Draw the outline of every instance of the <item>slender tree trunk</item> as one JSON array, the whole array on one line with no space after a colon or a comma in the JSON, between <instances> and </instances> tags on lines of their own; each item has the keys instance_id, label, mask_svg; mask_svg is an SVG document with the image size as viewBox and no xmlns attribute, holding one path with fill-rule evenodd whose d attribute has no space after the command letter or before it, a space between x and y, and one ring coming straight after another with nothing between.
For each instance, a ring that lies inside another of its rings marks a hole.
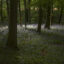
<instances>
[{"instance_id":1,"label":"slender tree trunk","mask_svg":"<svg viewBox=\"0 0 64 64\"><path fill-rule=\"evenodd\" d=\"M47 22L46 20L45 28L50 29L51 21L50 17L51 19L51 5L50 4L51 2L48 3L47 12Z\"/></svg>"},{"instance_id":2,"label":"slender tree trunk","mask_svg":"<svg viewBox=\"0 0 64 64\"><path fill-rule=\"evenodd\" d=\"M24 0L24 4L25 14L25 28L26 30L26 26L28 21L28 11L27 4L26 0Z\"/></svg>"},{"instance_id":3,"label":"slender tree trunk","mask_svg":"<svg viewBox=\"0 0 64 64\"><path fill-rule=\"evenodd\" d=\"M1 22L3 22L3 0L1 0Z\"/></svg>"},{"instance_id":4,"label":"slender tree trunk","mask_svg":"<svg viewBox=\"0 0 64 64\"><path fill-rule=\"evenodd\" d=\"M31 10L30 6L31 0L28 0L28 22L31 23Z\"/></svg>"},{"instance_id":5,"label":"slender tree trunk","mask_svg":"<svg viewBox=\"0 0 64 64\"><path fill-rule=\"evenodd\" d=\"M39 16L38 25L37 32L41 33L39 32L41 32L41 28L42 20L43 15L42 12L42 8L43 7L39 6L39 11L38 9Z\"/></svg>"},{"instance_id":6,"label":"slender tree trunk","mask_svg":"<svg viewBox=\"0 0 64 64\"><path fill-rule=\"evenodd\" d=\"M59 23L60 24L62 19L63 7L62 5L60 11Z\"/></svg>"},{"instance_id":7,"label":"slender tree trunk","mask_svg":"<svg viewBox=\"0 0 64 64\"><path fill-rule=\"evenodd\" d=\"M24 0L24 4L25 14L25 29L26 27L26 0Z\"/></svg>"},{"instance_id":8,"label":"slender tree trunk","mask_svg":"<svg viewBox=\"0 0 64 64\"><path fill-rule=\"evenodd\" d=\"M45 28L50 29L50 11L48 7L47 14L47 20L45 26Z\"/></svg>"},{"instance_id":9,"label":"slender tree trunk","mask_svg":"<svg viewBox=\"0 0 64 64\"><path fill-rule=\"evenodd\" d=\"M9 23L9 30L8 39L7 46L11 48L17 48L17 10L18 4L18 0L10 0L10 10Z\"/></svg>"},{"instance_id":10,"label":"slender tree trunk","mask_svg":"<svg viewBox=\"0 0 64 64\"><path fill-rule=\"evenodd\" d=\"M19 10L20 22L20 26L22 23L22 17L21 19L22 14L21 16L21 11L20 0L19 1Z\"/></svg>"},{"instance_id":11,"label":"slender tree trunk","mask_svg":"<svg viewBox=\"0 0 64 64\"><path fill-rule=\"evenodd\" d=\"M9 11L10 13L9 2L10 4L9 0L6 0L7 7L7 11L8 19L9 22Z\"/></svg>"},{"instance_id":12,"label":"slender tree trunk","mask_svg":"<svg viewBox=\"0 0 64 64\"><path fill-rule=\"evenodd\" d=\"M53 0L51 2L51 9L50 20L50 24L52 24L53 20Z\"/></svg>"}]
</instances>

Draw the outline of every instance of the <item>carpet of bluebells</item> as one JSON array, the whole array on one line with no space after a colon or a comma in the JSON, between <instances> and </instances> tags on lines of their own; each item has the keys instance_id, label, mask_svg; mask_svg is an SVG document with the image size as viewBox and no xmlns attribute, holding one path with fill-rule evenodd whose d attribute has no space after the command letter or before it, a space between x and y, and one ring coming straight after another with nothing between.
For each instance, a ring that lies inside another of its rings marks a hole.
<instances>
[{"instance_id":1,"label":"carpet of bluebells","mask_svg":"<svg viewBox=\"0 0 64 64\"><path fill-rule=\"evenodd\" d=\"M0 27L0 64L63 64L64 62L64 26L59 26L59 29L58 26L56 28L55 25L50 27L53 29L50 30L44 29L42 25L42 30L41 34L37 33L36 31L37 25L28 25L27 28L29 29L25 29L23 24L22 28L19 24L17 27L17 38L18 44L17 42L19 50L16 50L5 48L7 40L8 32L8 26Z\"/></svg>"}]
</instances>

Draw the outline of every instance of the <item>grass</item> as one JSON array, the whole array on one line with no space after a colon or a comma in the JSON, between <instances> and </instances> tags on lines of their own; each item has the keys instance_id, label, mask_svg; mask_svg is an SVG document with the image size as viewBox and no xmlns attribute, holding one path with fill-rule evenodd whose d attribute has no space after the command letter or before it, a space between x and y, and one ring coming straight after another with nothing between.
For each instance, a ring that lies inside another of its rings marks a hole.
<instances>
[{"instance_id":1,"label":"grass","mask_svg":"<svg viewBox=\"0 0 64 64\"><path fill-rule=\"evenodd\" d=\"M62 35L60 35L52 33L43 32L40 34L38 34L34 32L30 32L24 33L24 32L17 35L21 35L17 37L18 40L18 44L19 50L14 50L6 48L3 48L1 45L0 50L0 64L63 64L64 62L64 43L63 45L64 39L63 40L64 36ZM0 41L2 42L0 43L5 43L5 40L4 42Z\"/></svg>"},{"instance_id":2,"label":"grass","mask_svg":"<svg viewBox=\"0 0 64 64\"><path fill-rule=\"evenodd\" d=\"M64 35L58 34L59 33L54 33L50 32L52 33L42 32L42 35L41 35L44 41L48 43L49 44L50 43L51 44L64 45Z\"/></svg>"}]
</instances>

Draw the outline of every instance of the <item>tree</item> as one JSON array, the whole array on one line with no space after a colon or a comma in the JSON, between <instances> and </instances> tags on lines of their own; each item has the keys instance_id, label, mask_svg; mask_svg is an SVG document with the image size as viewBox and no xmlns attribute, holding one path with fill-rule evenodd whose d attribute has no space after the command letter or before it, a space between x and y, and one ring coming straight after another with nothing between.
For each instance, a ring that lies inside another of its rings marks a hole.
<instances>
[{"instance_id":1,"label":"tree","mask_svg":"<svg viewBox=\"0 0 64 64\"><path fill-rule=\"evenodd\" d=\"M22 1L19 0L19 10L20 22L20 26L22 24L22 20L21 15L22 17L21 11L21 7L20 2Z\"/></svg>"},{"instance_id":2,"label":"tree","mask_svg":"<svg viewBox=\"0 0 64 64\"><path fill-rule=\"evenodd\" d=\"M50 0L49 0L47 6L47 22L46 20L45 28L50 29L51 21L52 16L51 18L51 12L52 8L51 5L52 1Z\"/></svg>"},{"instance_id":3,"label":"tree","mask_svg":"<svg viewBox=\"0 0 64 64\"><path fill-rule=\"evenodd\" d=\"M10 4L9 0L6 0L7 7L7 11L8 19L9 21L9 11L10 13L9 2Z\"/></svg>"},{"instance_id":4,"label":"tree","mask_svg":"<svg viewBox=\"0 0 64 64\"><path fill-rule=\"evenodd\" d=\"M58 1L59 3L58 2L60 9L59 20L59 24L60 24L62 19L64 7L63 8L64 4L64 0L60 0Z\"/></svg>"},{"instance_id":5,"label":"tree","mask_svg":"<svg viewBox=\"0 0 64 64\"><path fill-rule=\"evenodd\" d=\"M27 2L28 1L24 0L24 4L25 14L25 27L26 29L26 25L28 21L28 13Z\"/></svg>"},{"instance_id":6,"label":"tree","mask_svg":"<svg viewBox=\"0 0 64 64\"><path fill-rule=\"evenodd\" d=\"M50 26L52 24L53 20L53 8L54 0L52 0L51 3L51 9L50 20Z\"/></svg>"},{"instance_id":7,"label":"tree","mask_svg":"<svg viewBox=\"0 0 64 64\"><path fill-rule=\"evenodd\" d=\"M3 20L3 0L1 0L1 23Z\"/></svg>"},{"instance_id":8,"label":"tree","mask_svg":"<svg viewBox=\"0 0 64 64\"><path fill-rule=\"evenodd\" d=\"M31 0L28 0L28 22L32 23L31 22L31 8L30 3L31 5Z\"/></svg>"},{"instance_id":9,"label":"tree","mask_svg":"<svg viewBox=\"0 0 64 64\"><path fill-rule=\"evenodd\" d=\"M39 32L41 32L41 27L43 15L43 1L41 0L36 0L32 3L36 4L34 6L39 9L37 9L38 13L38 23L37 32L41 33Z\"/></svg>"},{"instance_id":10,"label":"tree","mask_svg":"<svg viewBox=\"0 0 64 64\"><path fill-rule=\"evenodd\" d=\"M59 9L56 11L59 12L59 16L58 14L59 18L58 22L60 25L62 20L63 14L64 6L63 8L64 4L64 0L55 0L55 5L54 6Z\"/></svg>"},{"instance_id":11,"label":"tree","mask_svg":"<svg viewBox=\"0 0 64 64\"><path fill-rule=\"evenodd\" d=\"M60 10L59 21L59 25L61 23L62 17L63 13L62 15L63 11L63 6L61 6Z\"/></svg>"},{"instance_id":12,"label":"tree","mask_svg":"<svg viewBox=\"0 0 64 64\"><path fill-rule=\"evenodd\" d=\"M7 46L11 48L17 48L17 10L18 4L18 0L10 0L10 10L9 23L9 30L8 37Z\"/></svg>"},{"instance_id":13,"label":"tree","mask_svg":"<svg viewBox=\"0 0 64 64\"><path fill-rule=\"evenodd\" d=\"M41 33L39 32L41 32L41 27L43 15L42 13L43 9L42 11L42 6L39 5L38 15L39 13L38 21L38 25L37 32Z\"/></svg>"}]
</instances>

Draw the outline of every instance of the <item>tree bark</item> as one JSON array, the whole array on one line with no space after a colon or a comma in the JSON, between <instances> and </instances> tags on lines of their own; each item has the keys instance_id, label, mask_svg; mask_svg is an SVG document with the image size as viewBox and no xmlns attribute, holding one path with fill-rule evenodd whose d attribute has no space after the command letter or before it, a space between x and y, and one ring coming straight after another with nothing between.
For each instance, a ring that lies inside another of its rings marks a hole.
<instances>
[{"instance_id":1,"label":"tree bark","mask_svg":"<svg viewBox=\"0 0 64 64\"><path fill-rule=\"evenodd\" d=\"M61 23L62 17L63 10L63 6L61 6L60 12L59 21L59 25Z\"/></svg>"},{"instance_id":2,"label":"tree bark","mask_svg":"<svg viewBox=\"0 0 64 64\"><path fill-rule=\"evenodd\" d=\"M1 0L1 22L3 22L3 0Z\"/></svg>"},{"instance_id":3,"label":"tree bark","mask_svg":"<svg viewBox=\"0 0 64 64\"><path fill-rule=\"evenodd\" d=\"M17 10L18 4L18 0L10 0L10 10L9 23L9 30L8 39L7 46L11 48L17 48Z\"/></svg>"},{"instance_id":4,"label":"tree bark","mask_svg":"<svg viewBox=\"0 0 64 64\"><path fill-rule=\"evenodd\" d=\"M49 0L47 10L47 20L45 26L45 28L50 29L51 21L51 2Z\"/></svg>"},{"instance_id":5,"label":"tree bark","mask_svg":"<svg viewBox=\"0 0 64 64\"><path fill-rule=\"evenodd\" d=\"M39 15L38 25L37 32L41 33L39 32L41 32L41 28L42 20L43 15L42 12L42 7L40 5L39 7L38 13Z\"/></svg>"},{"instance_id":6,"label":"tree bark","mask_svg":"<svg viewBox=\"0 0 64 64\"><path fill-rule=\"evenodd\" d=\"M24 4L25 14L25 28L26 30L26 26L28 21L28 11L27 4L26 0L24 0Z\"/></svg>"},{"instance_id":7,"label":"tree bark","mask_svg":"<svg viewBox=\"0 0 64 64\"><path fill-rule=\"evenodd\" d=\"M6 0L7 7L7 11L8 19L9 21L9 11L10 13L9 2L10 4L9 0Z\"/></svg>"},{"instance_id":8,"label":"tree bark","mask_svg":"<svg viewBox=\"0 0 64 64\"><path fill-rule=\"evenodd\" d=\"M51 2L51 9L50 20L50 26L53 22L53 0Z\"/></svg>"},{"instance_id":9,"label":"tree bark","mask_svg":"<svg viewBox=\"0 0 64 64\"><path fill-rule=\"evenodd\" d=\"M20 21L20 25L22 25L22 20L21 15L22 17L21 11L20 0L19 1L19 13Z\"/></svg>"},{"instance_id":10,"label":"tree bark","mask_svg":"<svg viewBox=\"0 0 64 64\"><path fill-rule=\"evenodd\" d=\"M30 6L31 0L28 0L28 22L31 23L31 10Z\"/></svg>"}]
</instances>

